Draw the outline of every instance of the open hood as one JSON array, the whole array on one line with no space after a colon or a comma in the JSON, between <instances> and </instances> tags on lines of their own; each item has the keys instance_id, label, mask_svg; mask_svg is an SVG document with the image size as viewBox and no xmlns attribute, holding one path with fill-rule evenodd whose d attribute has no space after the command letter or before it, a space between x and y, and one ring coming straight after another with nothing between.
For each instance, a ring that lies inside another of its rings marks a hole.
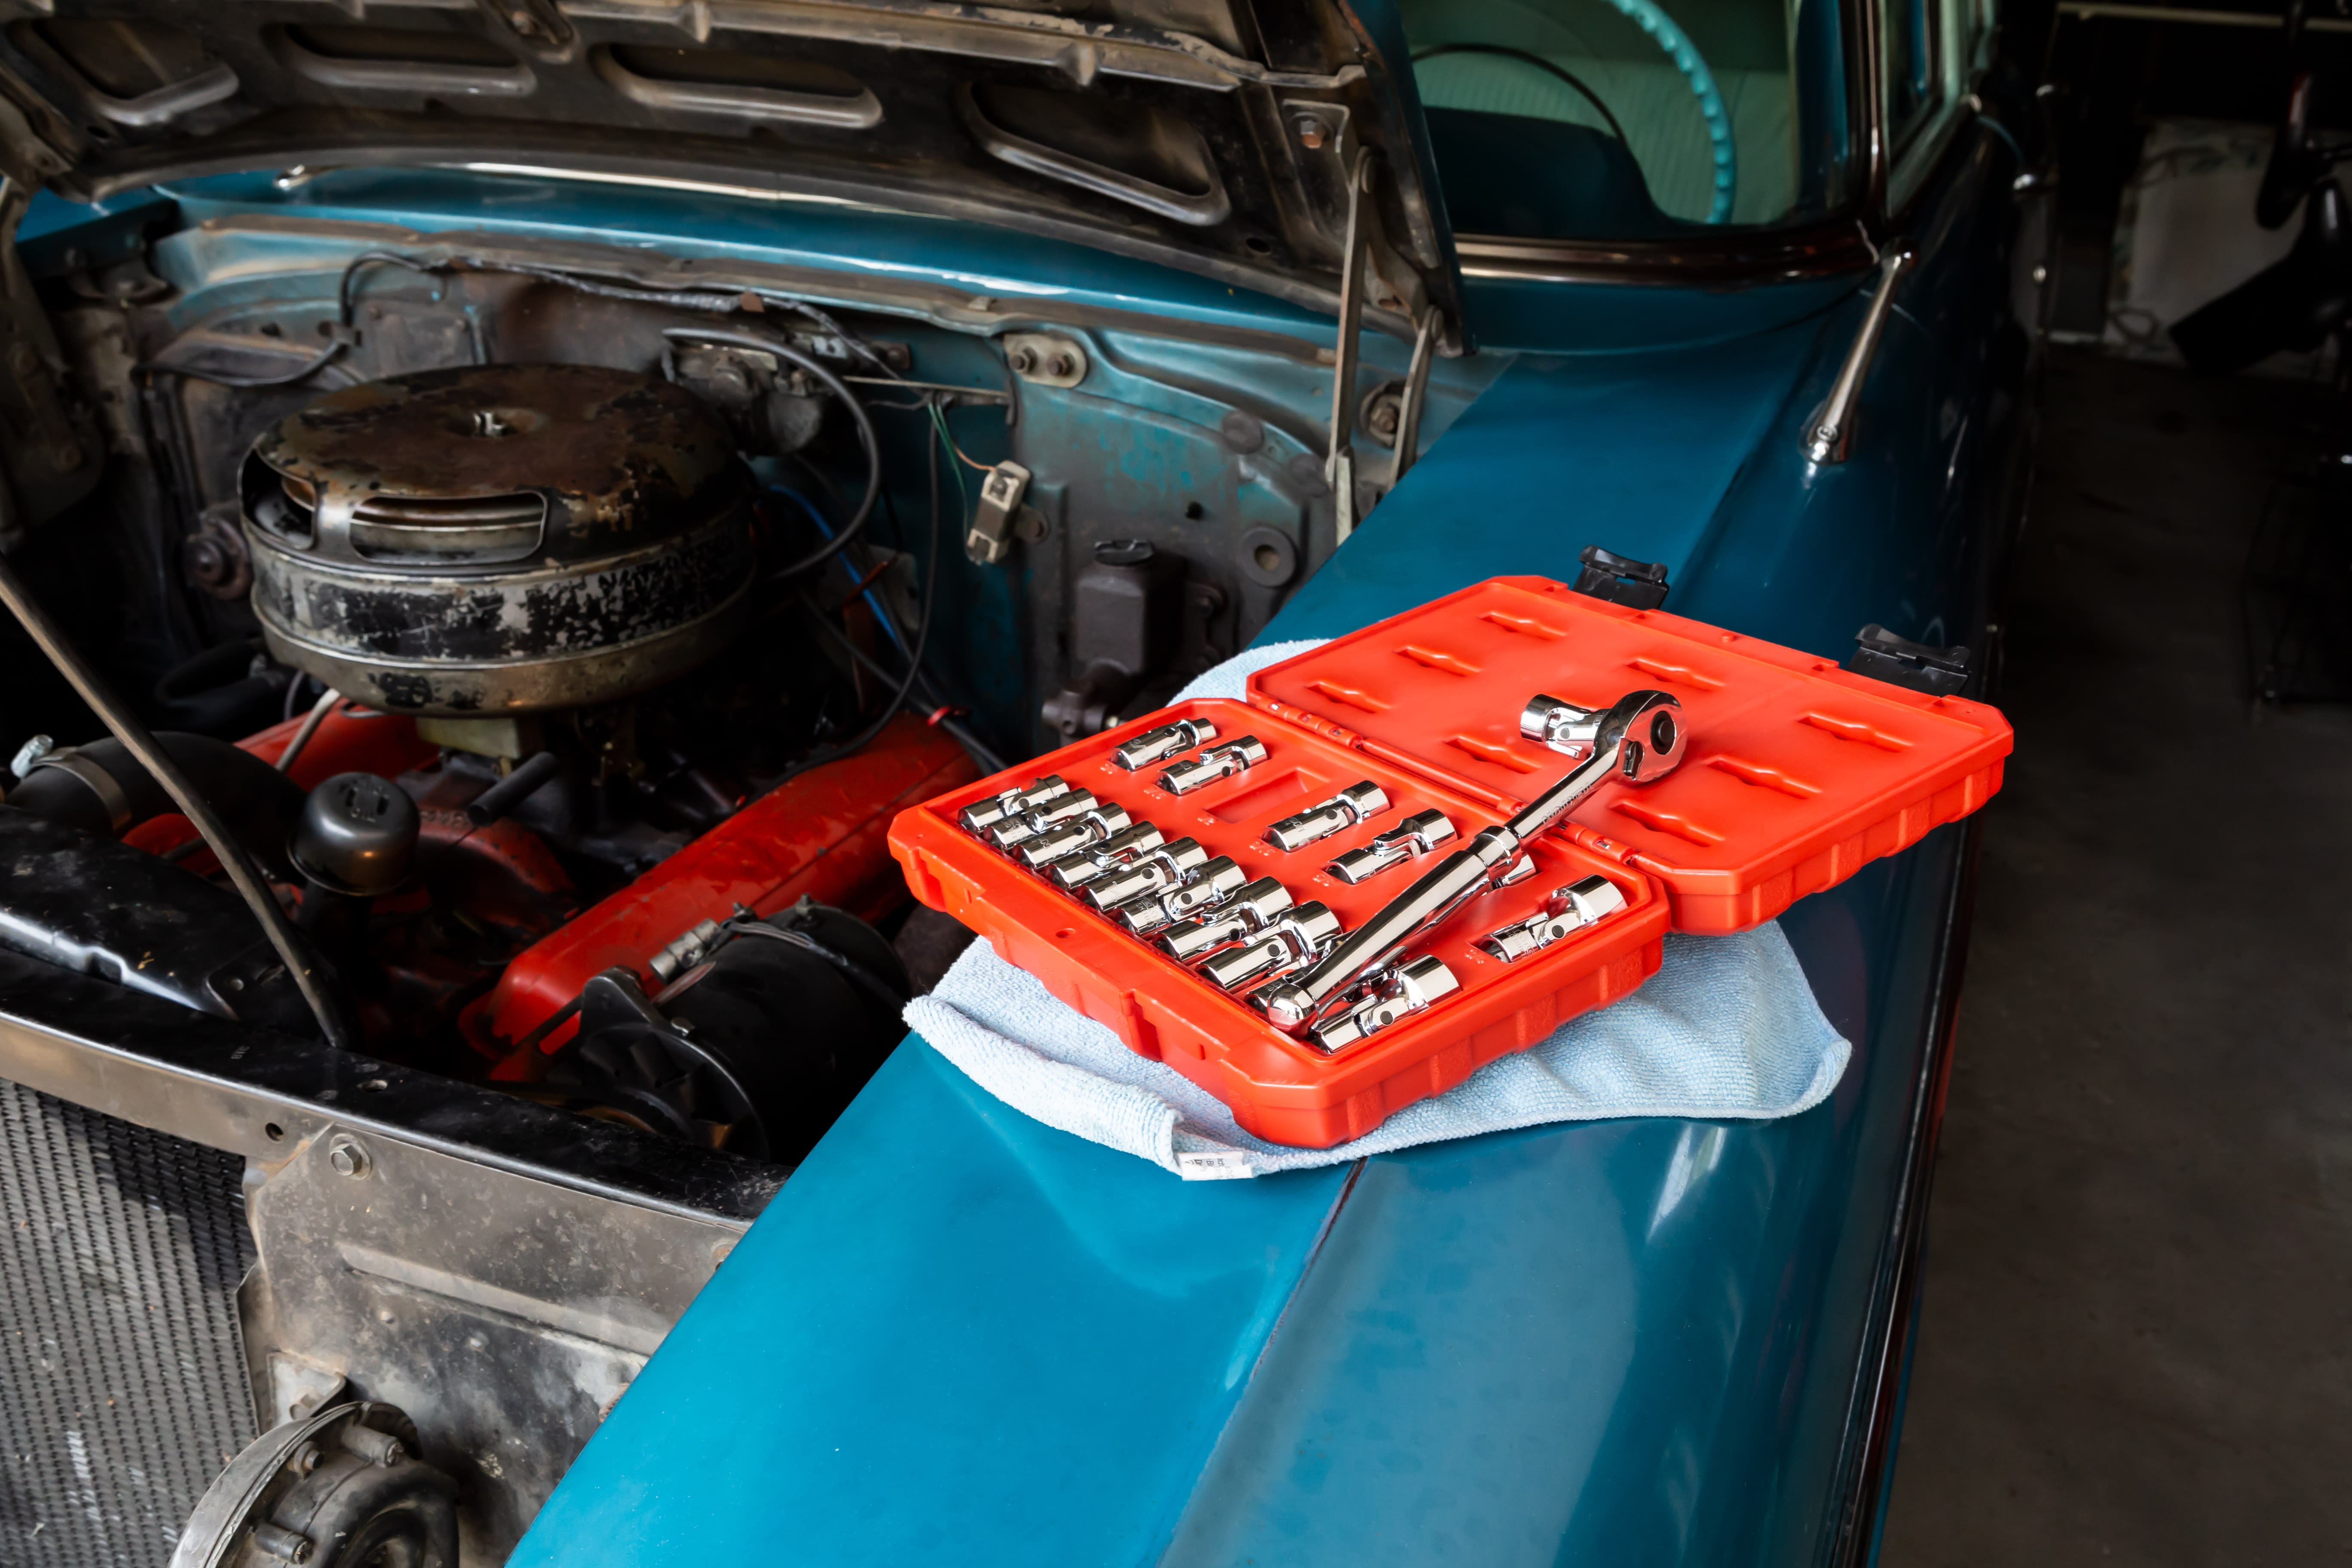
<instances>
[{"instance_id":1,"label":"open hood","mask_svg":"<svg viewBox=\"0 0 2352 1568\"><path fill-rule=\"evenodd\" d=\"M866 0L0 0L0 131L13 177L85 197L176 177L240 169L386 164L554 170L922 211L1054 236L1185 268L1338 312L1351 211L1365 243L1363 308L1392 332L1438 308L1450 347L1458 320L1452 241L1413 134L1420 123L1407 65L1386 8L1326 0L1051 0L996 6Z\"/></svg>"}]
</instances>

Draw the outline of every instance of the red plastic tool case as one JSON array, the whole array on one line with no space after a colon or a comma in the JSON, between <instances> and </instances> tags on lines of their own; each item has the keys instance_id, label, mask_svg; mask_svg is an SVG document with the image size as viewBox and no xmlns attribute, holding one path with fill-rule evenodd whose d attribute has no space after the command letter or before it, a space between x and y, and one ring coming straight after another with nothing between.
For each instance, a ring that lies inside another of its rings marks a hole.
<instances>
[{"instance_id":1,"label":"red plastic tool case","mask_svg":"<svg viewBox=\"0 0 2352 1568\"><path fill-rule=\"evenodd\" d=\"M1625 994L1657 969L1665 930L1717 934L1745 930L1982 805L1998 788L2011 731L1996 710L1973 701L1919 694L1841 670L1831 661L1656 611L1630 611L1534 577L1482 583L1258 672L1244 702L1192 701L1136 721L902 813L889 837L917 897L969 925L1055 995L1212 1091L1257 1136L1290 1145L1328 1146L1362 1134L1407 1104L1453 1087L1486 1061L1540 1041L1565 1019ZM1275 1029L1250 1007L957 826L960 809L1049 773L1237 863L1250 875L1276 877L1299 902L1320 899L1351 929L1435 862L1575 764L1517 733L1520 710L1538 692L1596 709L1644 687L1680 700L1690 748L1678 770L1651 785L1604 784L1530 848L1538 875L1479 897L1413 945L1445 960L1462 990L1331 1056ZM1254 733L1269 750L1262 763L1181 798L1157 787L1163 763L1127 773L1109 760L1119 743L1178 718L1199 716L1219 726L1218 745ZM1477 937L1535 911L1554 888L1599 872L1625 891L1626 910L1513 964L1476 948ZM1429 805L1447 812L1462 838L1351 888L1325 873L1327 862ZM1289 855L1263 841L1266 826L1367 777L1384 787L1391 805L1352 828Z\"/></svg>"}]
</instances>

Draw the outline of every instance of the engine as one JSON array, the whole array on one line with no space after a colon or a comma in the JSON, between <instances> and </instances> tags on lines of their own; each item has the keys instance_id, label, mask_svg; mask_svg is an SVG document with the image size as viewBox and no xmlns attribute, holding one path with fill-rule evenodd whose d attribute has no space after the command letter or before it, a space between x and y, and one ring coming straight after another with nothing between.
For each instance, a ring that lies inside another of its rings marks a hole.
<instances>
[{"instance_id":1,"label":"engine","mask_svg":"<svg viewBox=\"0 0 2352 1568\"><path fill-rule=\"evenodd\" d=\"M826 769L832 742L874 730L875 683L810 632L810 584L761 587L772 564L736 428L697 394L664 376L593 365L538 363L431 370L341 387L274 420L248 447L238 468L236 536L264 648L311 710L232 744L190 733L164 737L177 762L199 774L350 1000L371 1051L698 1143L787 1163L804 1153L889 1051L914 981L885 931L908 912L883 840L897 809L971 775L974 764L942 730L902 716ZM208 874L214 858L137 763L110 741L37 757L8 805L120 845L147 868L79 854L44 918L47 950L120 974L153 928L77 903L68 884L100 875L134 877L141 908L173 904L240 933L173 994L191 1005L285 1026L301 1017Z\"/></svg>"}]
</instances>

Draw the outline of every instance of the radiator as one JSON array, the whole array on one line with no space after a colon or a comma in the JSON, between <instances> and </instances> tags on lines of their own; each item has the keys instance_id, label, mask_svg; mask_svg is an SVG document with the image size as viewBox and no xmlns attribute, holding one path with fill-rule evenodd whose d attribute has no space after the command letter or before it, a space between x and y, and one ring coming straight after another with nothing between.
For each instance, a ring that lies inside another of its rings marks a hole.
<instances>
[{"instance_id":1,"label":"radiator","mask_svg":"<svg viewBox=\"0 0 2352 1568\"><path fill-rule=\"evenodd\" d=\"M63 1568L162 1568L203 1489L256 1432L240 1339L236 1292L255 1255L242 1200L240 1159L0 1081L0 1564Z\"/></svg>"}]
</instances>

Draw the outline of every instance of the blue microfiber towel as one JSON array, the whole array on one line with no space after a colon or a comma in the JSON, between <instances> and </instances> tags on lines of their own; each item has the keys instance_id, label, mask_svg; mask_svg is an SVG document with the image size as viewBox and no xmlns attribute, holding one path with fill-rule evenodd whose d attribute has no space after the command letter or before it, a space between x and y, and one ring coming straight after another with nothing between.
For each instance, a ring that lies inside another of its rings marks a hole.
<instances>
[{"instance_id":1,"label":"blue microfiber towel","mask_svg":"<svg viewBox=\"0 0 2352 1568\"><path fill-rule=\"evenodd\" d=\"M1047 1125L1150 1161L1188 1180L1233 1178L1328 1164L1434 1142L1558 1121L1641 1116L1759 1120L1795 1114L1822 1102L1839 1082L1853 1049L1826 1019L1777 922L1720 939L1667 935L1662 969L1630 997L1568 1022L1538 1046L1492 1062L1448 1092L1409 1107L1364 1137L1324 1150L1270 1144L1241 1130L1224 1105L1174 1070L1134 1054L1110 1030L1056 1000L1033 977L1001 960L985 942L973 942L933 993L908 1004L905 1020L926 1042L996 1098ZM1317 645L1295 642L1251 650L1205 674L1178 698L1239 697L1247 674Z\"/></svg>"}]
</instances>

